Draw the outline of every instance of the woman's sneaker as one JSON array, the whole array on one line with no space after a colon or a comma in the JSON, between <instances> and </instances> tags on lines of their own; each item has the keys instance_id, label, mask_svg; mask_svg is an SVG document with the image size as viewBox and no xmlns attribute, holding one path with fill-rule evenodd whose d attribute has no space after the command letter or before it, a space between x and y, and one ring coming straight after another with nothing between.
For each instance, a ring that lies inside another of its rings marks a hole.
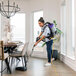
<instances>
[{"instance_id":1,"label":"woman's sneaker","mask_svg":"<svg viewBox=\"0 0 76 76\"><path fill-rule=\"evenodd\" d=\"M44 66L49 67L47 66L51 66L51 63L46 63Z\"/></svg>"}]
</instances>

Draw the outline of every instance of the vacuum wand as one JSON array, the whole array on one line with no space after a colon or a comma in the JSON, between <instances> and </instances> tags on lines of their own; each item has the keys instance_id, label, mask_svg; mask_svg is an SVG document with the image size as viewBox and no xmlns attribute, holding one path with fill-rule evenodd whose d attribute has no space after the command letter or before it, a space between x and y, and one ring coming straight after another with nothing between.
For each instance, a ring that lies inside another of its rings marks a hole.
<instances>
[{"instance_id":1,"label":"vacuum wand","mask_svg":"<svg viewBox=\"0 0 76 76\"><path fill-rule=\"evenodd\" d=\"M34 43L31 54L30 53L30 58L34 50L35 45ZM36 42L41 38L37 37L36 40Z\"/></svg>"},{"instance_id":2,"label":"vacuum wand","mask_svg":"<svg viewBox=\"0 0 76 76\"><path fill-rule=\"evenodd\" d=\"M30 58L34 50L35 45L33 45L32 51L30 55Z\"/></svg>"}]
</instances>

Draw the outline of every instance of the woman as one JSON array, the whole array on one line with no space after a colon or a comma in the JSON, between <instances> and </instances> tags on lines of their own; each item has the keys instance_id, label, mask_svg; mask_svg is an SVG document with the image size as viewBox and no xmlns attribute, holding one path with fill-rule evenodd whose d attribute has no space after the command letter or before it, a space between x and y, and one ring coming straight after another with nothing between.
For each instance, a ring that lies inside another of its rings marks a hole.
<instances>
[{"instance_id":1,"label":"woman","mask_svg":"<svg viewBox=\"0 0 76 76\"><path fill-rule=\"evenodd\" d=\"M47 46L47 56L48 56L48 63L45 64L45 66L51 66L52 44L53 44L53 40L51 40L52 39L46 38L50 34L50 30L48 26L46 27L46 25L44 19L42 17L38 20L38 23L41 28L41 32L39 36L40 39L35 43L35 47L39 42L42 41L43 39L45 39L46 45ZM45 27L46 27L46 28ZM45 28L45 29L44 28ZM41 38L40 37L41 37Z\"/></svg>"}]
</instances>

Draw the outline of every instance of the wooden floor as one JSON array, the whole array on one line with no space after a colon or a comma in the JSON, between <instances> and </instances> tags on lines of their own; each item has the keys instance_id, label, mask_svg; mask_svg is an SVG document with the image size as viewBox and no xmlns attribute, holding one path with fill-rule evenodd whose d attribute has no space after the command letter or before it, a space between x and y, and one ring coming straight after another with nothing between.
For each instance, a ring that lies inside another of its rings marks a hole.
<instances>
[{"instance_id":1,"label":"wooden floor","mask_svg":"<svg viewBox=\"0 0 76 76\"><path fill-rule=\"evenodd\" d=\"M44 67L44 63L45 64L47 60L41 59L33 58L29 60L28 65L28 70L24 72L18 71L15 70L12 74L3 74L3 76L76 76L76 72L71 69L63 63L59 61L58 60L53 62L52 66L48 67Z\"/></svg>"}]
</instances>

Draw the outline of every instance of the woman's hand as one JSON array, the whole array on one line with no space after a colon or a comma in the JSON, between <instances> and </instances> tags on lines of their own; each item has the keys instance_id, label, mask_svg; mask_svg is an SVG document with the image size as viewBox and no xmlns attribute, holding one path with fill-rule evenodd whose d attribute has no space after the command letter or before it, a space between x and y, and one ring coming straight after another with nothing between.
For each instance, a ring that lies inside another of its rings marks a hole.
<instances>
[{"instance_id":1,"label":"woman's hand","mask_svg":"<svg viewBox=\"0 0 76 76\"><path fill-rule=\"evenodd\" d=\"M42 36L40 40L38 40L34 45L34 46L38 46L36 45L46 37L44 36Z\"/></svg>"}]
</instances>

